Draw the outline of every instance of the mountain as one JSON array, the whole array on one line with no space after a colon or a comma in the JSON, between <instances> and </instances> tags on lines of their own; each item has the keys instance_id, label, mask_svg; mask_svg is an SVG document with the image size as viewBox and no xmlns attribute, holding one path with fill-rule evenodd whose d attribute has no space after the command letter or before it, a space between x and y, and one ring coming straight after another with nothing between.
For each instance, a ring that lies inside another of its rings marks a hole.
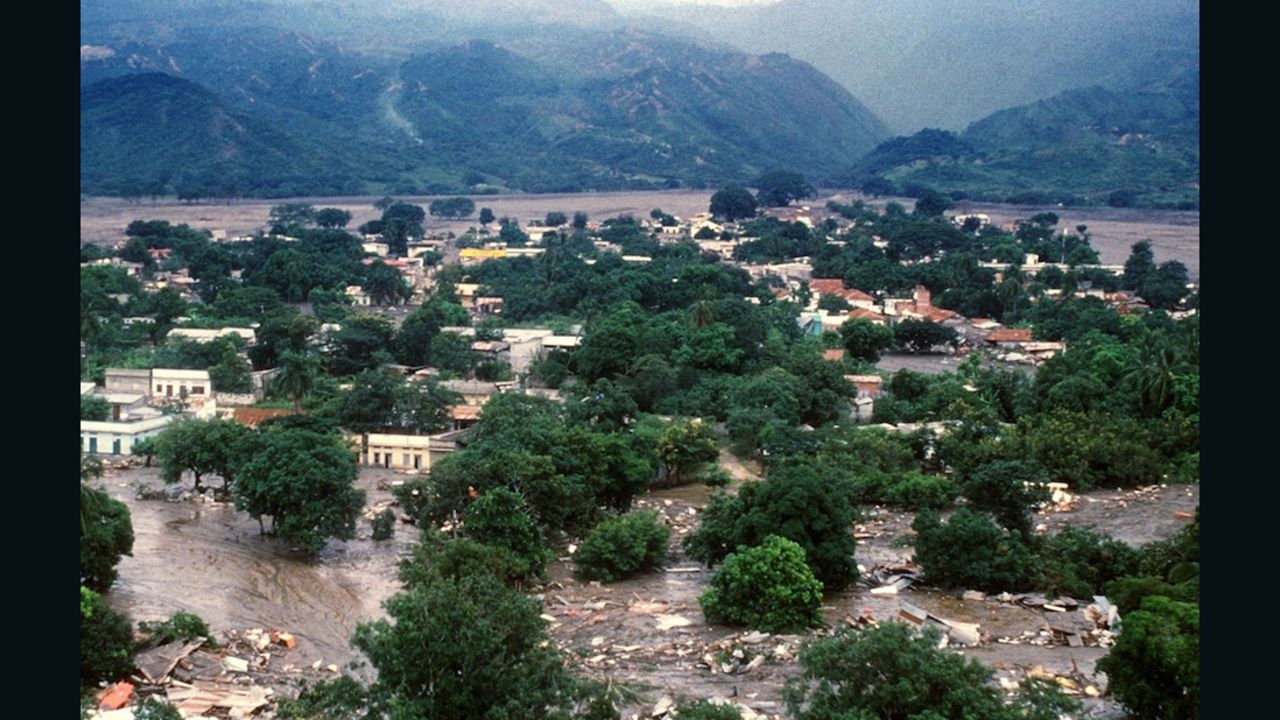
<instances>
[{"instance_id":1,"label":"mountain","mask_svg":"<svg viewBox=\"0 0 1280 720\"><path fill-rule=\"evenodd\" d=\"M99 81L83 87L80 94L81 128L81 192L149 193L167 184L171 193L200 187L200 194L238 194L252 190L260 194L293 195L321 192L335 194L362 190L361 184L334 179L354 172L322 138L303 138L282 130L257 115L239 112L213 93L195 83L160 73L143 73Z\"/></svg>"},{"instance_id":2,"label":"mountain","mask_svg":"<svg viewBox=\"0 0 1280 720\"><path fill-rule=\"evenodd\" d=\"M779 54L753 56L635 31L606 31L558 36L530 33L504 46L481 40L422 49L407 57L367 54L304 34L260 27L181 29L164 43L97 40L81 47L83 192L118 192L121 186L186 183L206 187L225 184L218 176L232 171L239 193L274 196L305 185L317 192L474 192L503 188L539 191L697 186L748 180L769 169L788 168L820 178L843 170L889 135L883 123L843 88L807 64ZM155 98L186 108L181 116L157 115ZM183 143L184 131L199 142Z\"/></svg>"},{"instance_id":3,"label":"mountain","mask_svg":"<svg viewBox=\"0 0 1280 720\"><path fill-rule=\"evenodd\" d=\"M646 8L648 27L662 25L670 32L725 42L748 52L783 52L811 64L845 86L898 133L907 134L926 127L956 131L999 109L1027 104L1070 89L1098 83L1113 91L1133 80L1150 57L1163 52L1198 48L1199 4L1196 0L1148 0L1138 3L1116 3L1109 0L1020 0L1016 4L1003 0L781 0L772 4L741 7L685 4Z\"/></svg>"},{"instance_id":4,"label":"mountain","mask_svg":"<svg viewBox=\"0 0 1280 720\"><path fill-rule=\"evenodd\" d=\"M1145 82L1118 92L1097 86L1071 90L1028 105L1002 110L975 122L959 135L932 129L887 141L855 163L853 175L860 179L879 174L909 191L913 187L930 187L983 200L1079 203L1185 208L1199 207L1199 77L1198 62L1168 60L1162 77L1144 76Z\"/></svg>"}]
</instances>

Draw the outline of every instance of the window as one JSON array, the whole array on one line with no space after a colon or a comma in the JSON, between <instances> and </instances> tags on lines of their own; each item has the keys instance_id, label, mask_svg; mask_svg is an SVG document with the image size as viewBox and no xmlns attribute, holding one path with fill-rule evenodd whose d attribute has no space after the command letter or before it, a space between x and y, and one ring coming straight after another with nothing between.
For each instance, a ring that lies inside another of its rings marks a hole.
<instances>
[{"instance_id":1,"label":"window","mask_svg":"<svg viewBox=\"0 0 1280 720\"><path fill-rule=\"evenodd\" d=\"M205 390L203 386L193 386L191 390L191 394L195 395L199 395L204 394Z\"/></svg>"},{"instance_id":2,"label":"window","mask_svg":"<svg viewBox=\"0 0 1280 720\"><path fill-rule=\"evenodd\" d=\"M407 467L410 461L409 458L409 454L405 453L402 456L402 465Z\"/></svg>"},{"instance_id":3,"label":"window","mask_svg":"<svg viewBox=\"0 0 1280 720\"><path fill-rule=\"evenodd\" d=\"M374 464L381 464L381 453L374 453Z\"/></svg>"},{"instance_id":4,"label":"window","mask_svg":"<svg viewBox=\"0 0 1280 720\"><path fill-rule=\"evenodd\" d=\"M159 384L156 387L156 392L158 393L163 392L163 386Z\"/></svg>"},{"instance_id":5,"label":"window","mask_svg":"<svg viewBox=\"0 0 1280 720\"><path fill-rule=\"evenodd\" d=\"M421 455L415 453L413 460L413 465L414 469L420 469Z\"/></svg>"}]
</instances>

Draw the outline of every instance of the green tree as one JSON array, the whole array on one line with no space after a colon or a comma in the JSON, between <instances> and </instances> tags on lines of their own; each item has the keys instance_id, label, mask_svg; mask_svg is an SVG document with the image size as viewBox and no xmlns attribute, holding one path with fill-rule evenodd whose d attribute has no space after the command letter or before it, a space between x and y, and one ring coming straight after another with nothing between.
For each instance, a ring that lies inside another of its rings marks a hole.
<instances>
[{"instance_id":1,"label":"green tree","mask_svg":"<svg viewBox=\"0 0 1280 720\"><path fill-rule=\"evenodd\" d=\"M975 659L939 649L940 631L929 626L919 633L905 623L889 622L859 630L840 628L833 636L815 638L803 646L799 654L802 676L788 681L783 694L791 716L799 720L966 720L973 717L994 720L1051 720L1080 709L1080 703L1049 687L1028 679L1012 702L1006 703L1003 692L991 682L994 671Z\"/></svg>"},{"instance_id":2,"label":"green tree","mask_svg":"<svg viewBox=\"0 0 1280 720\"><path fill-rule=\"evenodd\" d=\"M740 186L733 185L722 188L711 196L709 210L713 216L732 222L739 219L754 217L758 206L756 198L747 190Z\"/></svg>"},{"instance_id":3,"label":"green tree","mask_svg":"<svg viewBox=\"0 0 1280 720\"><path fill-rule=\"evenodd\" d=\"M410 238L421 238L423 234L423 223L425 219L425 211L419 206L411 204L398 202L386 208L381 219L381 233L384 241L388 243L390 253L395 256L404 256L407 252L407 243Z\"/></svg>"},{"instance_id":4,"label":"green tree","mask_svg":"<svg viewBox=\"0 0 1280 720\"><path fill-rule=\"evenodd\" d=\"M568 218L564 212L553 211L547 213L544 220L544 225L548 227L558 227L564 225L568 222Z\"/></svg>"},{"instance_id":5,"label":"green tree","mask_svg":"<svg viewBox=\"0 0 1280 720\"><path fill-rule=\"evenodd\" d=\"M81 396L80 403L81 420L96 421L106 421L110 419L112 406L110 402L104 397L92 395Z\"/></svg>"},{"instance_id":6,"label":"green tree","mask_svg":"<svg viewBox=\"0 0 1280 720\"><path fill-rule=\"evenodd\" d=\"M1165 597L1154 596L1143 599L1140 609L1125 616L1116 643L1107 656L1098 661L1098 669L1107 674L1112 692L1124 708L1138 717L1177 720L1192 720L1200 717L1199 689L1200 611L1197 605L1175 601Z\"/></svg>"},{"instance_id":7,"label":"green tree","mask_svg":"<svg viewBox=\"0 0 1280 720\"><path fill-rule=\"evenodd\" d=\"M292 403L294 414L301 414L304 399L315 388L321 365L319 358L313 355L299 352L286 351L281 355L277 373L272 382L288 396Z\"/></svg>"},{"instance_id":8,"label":"green tree","mask_svg":"<svg viewBox=\"0 0 1280 720\"><path fill-rule=\"evenodd\" d=\"M348 211L342 210L338 208L323 208L318 211L315 216L316 224L322 228L333 229L344 228L352 220L352 214Z\"/></svg>"},{"instance_id":9,"label":"green tree","mask_svg":"<svg viewBox=\"0 0 1280 720\"><path fill-rule=\"evenodd\" d=\"M430 718L434 720L488 720L561 718L572 707L578 684L564 669L563 661L547 634L539 604L487 574L455 579L447 578L411 587L387 601L385 607L392 621L382 620L358 626L351 643L368 657L378 675L370 693L384 704L390 718Z\"/></svg>"},{"instance_id":10,"label":"green tree","mask_svg":"<svg viewBox=\"0 0 1280 720\"><path fill-rule=\"evenodd\" d=\"M574 213L572 221L572 227L577 230L585 230L588 223L588 217L587 213L580 211Z\"/></svg>"},{"instance_id":11,"label":"green tree","mask_svg":"<svg viewBox=\"0 0 1280 720\"><path fill-rule=\"evenodd\" d=\"M243 443L250 431L243 425L232 420L213 418L205 420L191 418L180 420L169 425L156 439L156 457L164 482L171 484L180 481L184 472L192 472L196 492L201 492L203 475L213 474L223 478L223 490L227 489L235 480L236 470L242 458Z\"/></svg>"},{"instance_id":12,"label":"green tree","mask_svg":"<svg viewBox=\"0 0 1280 720\"><path fill-rule=\"evenodd\" d=\"M354 537L356 521L365 501L365 494L352 486L358 476L355 455L337 434L321 434L305 430L276 429L259 433L246 457L234 488L235 506L257 518L261 526L263 516L272 516L272 531L288 541L302 543L311 553L319 553L328 538L347 539Z\"/></svg>"},{"instance_id":13,"label":"green tree","mask_svg":"<svg viewBox=\"0 0 1280 720\"><path fill-rule=\"evenodd\" d=\"M672 529L661 522L657 511L630 513L603 521L590 531L573 556L577 574L583 578L608 583L617 581L638 572L648 571L662 566L667 554Z\"/></svg>"},{"instance_id":14,"label":"green tree","mask_svg":"<svg viewBox=\"0 0 1280 720\"><path fill-rule=\"evenodd\" d=\"M90 688L102 681L113 681L124 678L134 669L134 647L132 625L128 618L112 610L98 594L82 585L80 589L80 667L82 688Z\"/></svg>"},{"instance_id":15,"label":"green tree","mask_svg":"<svg viewBox=\"0 0 1280 720\"><path fill-rule=\"evenodd\" d=\"M1018 531L1025 537L1030 537L1032 529L1031 514L1038 504L1048 500L1048 492L1040 483L1041 479L1033 465L1017 460L1000 460L981 465L964 476L960 483L960 491L969 501L969 505L976 511L990 513L999 524L1008 529ZM1029 487L1026 483L1037 483Z\"/></svg>"},{"instance_id":16,"label":"green tree","mask_svg":"<svg viewBox=\"0 0 1280 720\"><path fill-rule=\"evenodd\" d=\"M755 183L757 190L756 198L761 206L768 207L787 206L794 200L812 197L816 191L799 173L787 171L773 171L760 176Z\"/></svg>"},{"instance_id":17,"label":"green tree","mask_svg":"<svg viewBox=\"0 0 1280 720\"><path fill-rule=\"evenodd\" d=\"M958 344L958 334L955 329L926 320L918 320L909 318L898 323L894 330L895 342L914 353L924 353L939 345L949 345L954 346Z\"/></svg>"},{"instance_id":18,"label":"green tree","mask_svg":"<svg viewBox=\"0 0 1280 720\"><path fill-rule=\"evenodd\" d=\"M927 189L917 197L913 211L915 215L923 217L941 217L945 211L954 208L955 204L951 197L940 193L932 189Z\"/></svg>"},{"instance_id":19,"label":"green tree","mask_svg":"<svg viewBox=\"0 0 1280 720\"><path fill-rule=\"evenodd\" d=\"M361 284L362 289L369 294L371 299L375 305L395 305L412 297L413 291L399 270L381 261L377 260L365 268Z\"/></svg>"},{"instance_id":20,"label":"green tree","mask_svg":"<svg viewBox=\"0 0 1280 720\"><path fill-rule=\"evenodd\" d=\"M80 581L82 585L99 592L106 592L117 577L116 567L122 555L131 555L134 537L129 510L123 503L111 498L104 492L82 484L81 489Z\"/></svg>"},{"instance_id":21,"label":"green tree","mask_svg":"<svg viewBox=\"0 0 1280 720\"><path fill-rule=\"evenodd\" d=\"M520 562L515 574L522 580L538 581L545 578L545 570L553 555L546 546L540 530L522 497L517 493L505 487L497 487L483 494L470 505L466 512L464 530L467 536L478 542L507 550Z\"/></svg>"},{"instance_id":22,"label":"green tree","mask_svg":"<svg viewBox=\"0 0 1280 720\"><path fill-rule=\"evenodd\" d=\"M1180 261L1166 261L1144 277L1137 289L1139 295L1155 309L1174 310L1188 293L1187 285L1189 280L1187 268Z\"/></svg>"},{"instance_id":23,"label":"green tree","mask_svg":"<svg viewBox=\"0 0 1280 720\"><path fill-rule=\"evenodd\" d=\"M1016 531L1006 533L987 516L961 508L951 515L947 523L942 524L936 512L929 510L920 511L913 522L915 556L929 582L944 587L957 587L995 592L1028 590L1034 583L1035 559Z\"/></svg>"},{"instance_id":24,"label":"green tree","mask_svg":"<svg viewBox=\"0 0 1280 720\"><path fill-rule=\"evenodd\" d=\"M478 220L484 227L495 221L495 216L491 208L485 207L480 209Z\"/></svg>"},{"instance_id":25,"label":"green tree","mask_svg":"<svg viewBox=\"0 0 1280 720\"><path fill-rule=\"evenodd\" d=\"M273 226L278 226L282 228L301 227L315 223L317 217L315 208L309 204L301 203L286 203L270 208L269 219Z\"/></svg>"},{"instance_id":26,"label":"green tree","mask_svg":"<svg viewBox=\"0 0 1280 720\"><path fill-rule=\"evenodd\" d=\"M806 561L804 550L795 542L770 534L758 547L740 547L725 558L723 565L712 578L710 589L700 596L699 602L709 623L744 626L770 633L793 633L822 624L821 608L823 585L814 575Z\"/></svg>"},{"instance_id":27,"label":"green tree","mask_svg":"<svg viewBox=\"0 0 1280 720\"><path fill-rule=\"evenodd\" d=\"M339 329L327 334L327 357L330 373L339 376L347 376L376 367L383 362L389 362L392 358L391 353L395 331L393 323L387 317L366 313L353 313L346 318Z\"/></svg>"},{"instance_id":28,"label":"green tree","mask_svg":"<svg viewBox=\"0 0 1280 720\"><path fill-rule=\"evenodd\" d=\"M432 216L450 218L465 218L475 211L475 203L471 199L463 197L439 198L429 204L429 211Z\"/></svg>"},{"instance_id":29,"label":"green tree","mask_svg":"<svg viewBox=\"0 0 1280 720\"><path fill-rule=\"evenodd\" d=\"M1122 287L1135 290L1142 287L1148 276L1155 272L1156 268L1150 240L1142 240L1132 245L1130 255L1124 264L1123 274L1121 280Z\"/></svg>"},{"instance_id":30,"label":"green tree","mask_svg":"<svg viewBox=\"0 0 1280 720\"><path fill-rule=\"evenodd\" d=\"M719 455L713 429L704 423L691 420L673 421L666 427L657 441L656 450L661 466L661 482L670 485L680 484L684 478L707 463L714 462Z\"/></svg>"},{"instance_id":31,"label":"green tree","mask_svg":"<svg viewBox=\"0 0 1280 720\"><path fill-rule=\"evenodd\" d=\"M883 351L892 347L895 339L894 331L885 326L863 318L849 320L842 324L840 332L844 347L851 357L873 363L878 362Z\"/></svg>"},{"instance_id":32,"label":"green tree","mask_svg":"<svg viewBox=\"0 0 1280 720\"><path fill-rule=\"evenodd\" d=\"M800 544L814 573L827 589L840 590L858 578L855 556L856 542L851 529L857 512L850 500L853 493L848 480L842 476L819 472L810 464L792 463L773 466L765 481L743 484L735 497L719 493L713 495L697 530L683 541L688 556L708 564L718 563L738 547L759 545L769 535L779 535Z\"/></svg>"}]
</instances>

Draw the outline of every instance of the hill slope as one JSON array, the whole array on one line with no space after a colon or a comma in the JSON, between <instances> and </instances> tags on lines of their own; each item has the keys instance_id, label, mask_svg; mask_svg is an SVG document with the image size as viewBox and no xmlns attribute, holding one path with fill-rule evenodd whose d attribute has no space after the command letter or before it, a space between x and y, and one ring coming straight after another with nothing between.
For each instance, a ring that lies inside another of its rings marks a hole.
<instances>
[{"instance_id":1,"label":"hill slope","mask_svg":"<svg viewBox=\"0 0 1280 720\"><path fill-rule=\"evenodd\" d=\"M241 192L274 195L285 177L313 174L312 186L373 192L466 192L479 176L487 186L538 191L696 186L749 179L763 171L785 166L817 177L840 171L889 135L884 125L848 92L806 64L781 55L756 56L710 49L645 33L621 32L511 44L518 52L482 40L421 52L405 60L367 56L302 35L267 29L243 29L235 32L193 31L165 44L109 43L82 50L82 186L86 192L109 192L127 178L164 183L184 170L193 175L222 174L227 163L245 179ZM174 91L155 80L157 72L185 79L196 144L174 144L181 133L158 121L146 96ZM236 136L239 153L226 150L226 136L209 132L210 117L233 118L246 133ZM124 93L121 79L141 73L152 78ZM133 113L140 133L125 133Z\"/></svg>"},{"instance_id":2,"label":"hill slope","mask_svg":"<svg viewBox=\"0 0 1280 720\"><path fill-rule=\"evenodd\" d=\"M1165 76L1120 93L1096 86L1071 90L1039 102L1003 110L974 123L958 136L932 129L884 143L855 164L854 176L882 175L901 187L926 186L949 192L962 192L976 199L1037 203L1054 202L1188 208L1199 206L1199 80L1198 63L1167 64Z\"/></svg>"}]
</instances>

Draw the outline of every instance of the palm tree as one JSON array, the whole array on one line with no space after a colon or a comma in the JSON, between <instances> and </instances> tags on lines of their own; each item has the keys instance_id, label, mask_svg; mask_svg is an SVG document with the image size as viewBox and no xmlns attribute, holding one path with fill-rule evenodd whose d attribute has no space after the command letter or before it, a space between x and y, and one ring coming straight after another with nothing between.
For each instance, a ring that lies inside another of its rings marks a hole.
<instances>
[{"instance_id":1,"label":"palm tree","mask_svg":"<svg viewBox=\"0 0 1280 720\"><path fill-rule=\"evenodd\" d=\"M1139 346L1136 365L1128 372L1126 379L1135 385L1138 391L1141 408L1152 415L1158 415L1172 402L1173 394L1174 376L1185 370L1186 363L1179 348L1162 335L1148 335Z\"/></svg>"},{"instance_id":2,"label":"palm tree","mask_svg":"<svg viewBox=\"0 0 1280 720\"><path fill-rule=\"evenodd\" d=\"M281 355L277 375L274 382L279 383L282 390L287 393L293 403L294 409L294 414L302 414L302 400L314 388L320 365L319 359L312 355L286 351Z\"/></svg>"}]
</instances>

